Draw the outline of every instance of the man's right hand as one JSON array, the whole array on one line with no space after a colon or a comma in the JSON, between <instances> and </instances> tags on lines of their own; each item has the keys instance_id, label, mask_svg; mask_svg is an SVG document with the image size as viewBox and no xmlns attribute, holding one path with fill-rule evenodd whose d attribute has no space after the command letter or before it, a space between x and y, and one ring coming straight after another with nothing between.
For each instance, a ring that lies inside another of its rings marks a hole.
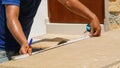
<instances>
[{"instance_id":1,"label":"man's right hand","mask_svg":"<svg viewBox=\"0 0 120 68\"><path fill-rule=\"evenodd\" d=\"M21 46L21 47L19 51L19 52L22 56L22 54L26 54L29 53L27 54L32 55L32 49L29 45L28 47L28 44L24 45L26 44L22 45ZM26 50L27 48L27 52Z\"/></svg>"}]
</instances>

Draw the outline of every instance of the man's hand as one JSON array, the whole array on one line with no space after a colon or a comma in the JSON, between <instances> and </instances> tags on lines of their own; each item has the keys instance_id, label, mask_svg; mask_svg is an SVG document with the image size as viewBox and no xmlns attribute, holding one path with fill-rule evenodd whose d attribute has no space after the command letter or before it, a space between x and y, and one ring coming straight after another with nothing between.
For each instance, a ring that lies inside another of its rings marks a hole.
<instances>
[{"instance_id":1,"label":"man's hand","mask_svg":"<svg viewBox=\"0 0 120 68\"><path fill-rule=\"evenodd\" d=\"M31 46L26 45L22 45L19 51L20 54L24 54L29 53L27 54L32 55L32 50Z\"/></svg>"},{"instance_id":2,"label":"man's hand","mask_svg":"<svg viewBox=\"0 0 120 68\"><path fill-rule=\"evenodd\" d=\"M100 36L101 32L101 28L100 23L97 17L94 17L94 19L92 19L90 23L91 29L90 33L91 35L91 36L95 37Z\"/></svg>"}]
</instances>

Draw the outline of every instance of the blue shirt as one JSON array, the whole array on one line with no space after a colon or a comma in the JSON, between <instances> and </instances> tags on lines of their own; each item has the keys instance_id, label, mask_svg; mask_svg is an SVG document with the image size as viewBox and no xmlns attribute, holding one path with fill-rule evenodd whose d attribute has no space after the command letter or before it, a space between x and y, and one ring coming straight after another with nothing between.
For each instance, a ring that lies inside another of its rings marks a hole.
<instances>
[{"instance_id":1,"label":"blue shirt","mask_svg":"<svg viewBox=\"0 0 120 68\"><path fill-rule=\"evenodd\" d=\"M18 43L11 34L7 27L6 22L5 10L5 6L3 5L7 4L10 4L18 6L20 6L20 10L19 19L20 22L26 37L27 38L28 38L31 28L33 21L39 5L41 1L42 0L0 0L0 49L14 50L18 49L17 50L21 47L20 46Z\"/></svg>"}]
</instances>

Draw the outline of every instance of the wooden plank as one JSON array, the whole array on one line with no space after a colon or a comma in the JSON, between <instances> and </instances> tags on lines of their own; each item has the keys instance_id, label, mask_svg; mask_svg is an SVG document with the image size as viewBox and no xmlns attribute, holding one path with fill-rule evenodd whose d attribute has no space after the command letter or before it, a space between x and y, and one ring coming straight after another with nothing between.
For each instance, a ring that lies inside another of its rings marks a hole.
<instances>
[{"instance_id":1,"label":"wooden plank","mask_svg":"<svg viewBox=\"0 0 120 68\"><path fill-rule=\"evenodd\" d=\"M96 37L85 40L71 44L51 50L38 54L32 56L24 59L13 61L11 61L0 64L0 68L98 68L109 67L109 65L115 64L120 62L120 52L119 54L120 48L120 41L119 43L120 37L120 29L118 30L110 31L103 34L102 35L101 37Z\"/></svg>"}]
</instances>

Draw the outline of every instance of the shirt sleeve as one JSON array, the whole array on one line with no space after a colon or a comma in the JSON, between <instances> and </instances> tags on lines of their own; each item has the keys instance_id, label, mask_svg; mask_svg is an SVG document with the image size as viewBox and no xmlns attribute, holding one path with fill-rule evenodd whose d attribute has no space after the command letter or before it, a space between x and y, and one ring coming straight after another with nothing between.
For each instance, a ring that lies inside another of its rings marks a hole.
<instances>
[{"instance_id":1,"label":"shirt sleeve","mask_svg":"<svg viewBox=\"0 0 120 68\"><path fill-rule=\"evenodd\" d=\"M2 4L8 5L7 4L13 5L20 6L20 0L2 0Z\"/></svg>"}]
</instances>

